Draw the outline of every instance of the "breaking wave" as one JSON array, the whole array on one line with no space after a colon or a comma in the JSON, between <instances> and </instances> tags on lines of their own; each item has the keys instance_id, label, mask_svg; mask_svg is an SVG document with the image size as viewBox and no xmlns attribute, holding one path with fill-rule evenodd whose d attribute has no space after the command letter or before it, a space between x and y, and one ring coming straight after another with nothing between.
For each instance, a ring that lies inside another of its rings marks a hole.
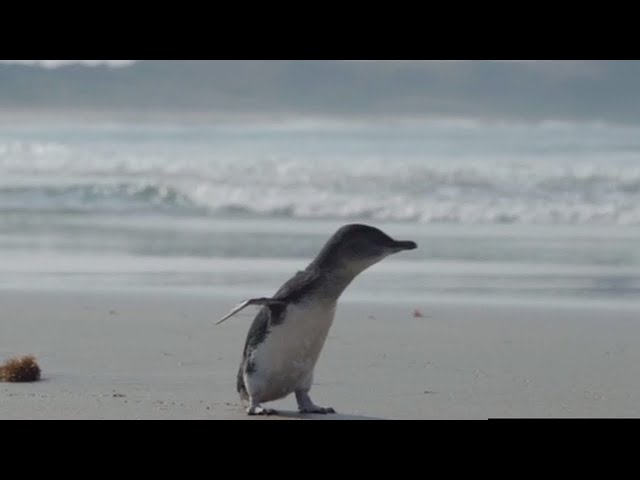
<instances>
[{"instance_id":1,"label":"breaking wave","mask_svg":"<svg viewBox=\"0 0 640 480\"><path fill-rule=\"evenodd\" d=\"M108 212L194 215L393 220L425 223L640 224L640 143L637 129L557 127L521 128L445 125L414 130L381 128L344 130L333 128L234 129L209 127L115 126L97 128L67 127L9 131L0 135L0 212Z\"/></svg>"},{"instance_id":2,"label":"breaking wave","mask_svg":"<svg viewBox=\"0 0 640 480\"><path fill-rule=\"evenodd\" d=\"M31 183L0 185L0 211L76 212L97 213L106 212L236 216L240 215L302 218L395 220L428 223L446 222L459 223L640 224L640 177L605 175L571 176L548 176L537 178L503 178L471 170L446 173L429 171L416 172L412 175L379 175L341 177L329 175L296 180L296 176L246 177L240 180L188 180L178 177L170 184L170 178L142 181L101 180L97 183L79 182L39 185Z\"/></svg>"}]
</instances>

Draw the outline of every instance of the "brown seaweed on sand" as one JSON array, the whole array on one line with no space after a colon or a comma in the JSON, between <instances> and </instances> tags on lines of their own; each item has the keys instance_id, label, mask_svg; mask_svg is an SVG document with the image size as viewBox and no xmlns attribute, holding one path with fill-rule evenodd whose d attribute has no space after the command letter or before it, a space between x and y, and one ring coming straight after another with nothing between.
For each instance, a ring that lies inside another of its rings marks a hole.
<instances>
[{"instance_id":1,"label":"brown seaweed on sand","mask_svg":"<svg viewBox=\"0 0 640 480\"><path fill-rule=\"evenodd\" d=\"M35 382L40 380L41 376L41 371L34 356L25 356L12 358L0 366L0 381L5 382L18 383Z\"/></svg>"}]
</instances>

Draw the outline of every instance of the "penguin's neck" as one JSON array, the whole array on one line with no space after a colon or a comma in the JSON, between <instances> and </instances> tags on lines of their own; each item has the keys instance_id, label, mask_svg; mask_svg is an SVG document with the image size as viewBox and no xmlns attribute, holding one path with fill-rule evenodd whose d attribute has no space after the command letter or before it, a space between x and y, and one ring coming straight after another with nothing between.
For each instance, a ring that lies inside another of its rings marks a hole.
<instances>
[{"instance_id":1,"label":"penguin's neck","mask_svg":"<svg viewBox=\"0 0 640 480\"><path fill-rule=\"evenodd\" d=\"M358 260L352 259L347 260L331 251L328 247L325 247L307 268L307 270L311 270L318 275L320 283L322 286L321 290L326 297L337 301L343 292L360 273L382 260L386 255L374 258Z\"/></svg>"},{"instance_id":2,"label":"penguin's neck","mask_svg":"<svg viewBox=\"0 0 640 480\"><path fill-rule=\"evenodd\" d=\"M323 283L326 294L337 301L344 291L351 283L357 275L353 275L346 272L333 272L325 274Z\"/></svg>"},{"instance_id":3,"label":"penguin's neck","mask_svg":"<svg viewBox=\"0 0 640 480\"><path fill-rule=\"evenodd\" d=\"M319 270L319 280L321 287L319 291L326 298L335 301L339 299L342 294L351 283L361 272L360 270L356 270L345 268L332 268L334 269Z\"/></svg>"}]
</instances>

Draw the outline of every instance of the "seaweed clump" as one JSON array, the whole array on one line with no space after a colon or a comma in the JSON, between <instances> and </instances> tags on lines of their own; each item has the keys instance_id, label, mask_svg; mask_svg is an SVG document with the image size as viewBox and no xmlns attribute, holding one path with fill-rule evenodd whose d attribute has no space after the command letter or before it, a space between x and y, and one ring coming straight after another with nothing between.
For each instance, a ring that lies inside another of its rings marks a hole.
<instances>
[{"instance_id":1,"label":"seaweed clump","mask_svg":"<svg viewBox=\"0 0 640 480\"><path fill-rule=\"evenodd\" d=\"M34 356L25 356L12 358L0 366L0 381L4 382L19 383L38 382L41 377L41 370Z\"/></svg>"}]
</instances>

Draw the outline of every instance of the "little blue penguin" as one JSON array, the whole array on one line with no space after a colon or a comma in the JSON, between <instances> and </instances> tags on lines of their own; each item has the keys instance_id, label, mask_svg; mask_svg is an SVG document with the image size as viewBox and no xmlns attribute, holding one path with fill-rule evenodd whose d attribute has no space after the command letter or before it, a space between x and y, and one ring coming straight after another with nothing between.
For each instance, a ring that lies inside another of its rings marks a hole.
<instances>
[{"instance_id":1,"label":"little blue penguin","mask_svg":"<svg viewBox=\"0 0 640 480\"><path fill-rule=\"evenodd\" d=\"M249 305L262 306L249 329L237 378L237 390L249 415L275 415L274 410L263 407L262 403L274 401L295 393L299 411L303 413L329 414L335 412L333 408L319 406L313 403L309 394L313 381L314 369L334 319L338 299L347 287L361 272L390 255L403 251L417 249L414 241L396 241L379 229L365 225L353 224L341 227L328 241L317 256L305 270L297 273L280 288L273 297L247 300L234 308L218 325Z\"/></svg>"}]
</instances>

